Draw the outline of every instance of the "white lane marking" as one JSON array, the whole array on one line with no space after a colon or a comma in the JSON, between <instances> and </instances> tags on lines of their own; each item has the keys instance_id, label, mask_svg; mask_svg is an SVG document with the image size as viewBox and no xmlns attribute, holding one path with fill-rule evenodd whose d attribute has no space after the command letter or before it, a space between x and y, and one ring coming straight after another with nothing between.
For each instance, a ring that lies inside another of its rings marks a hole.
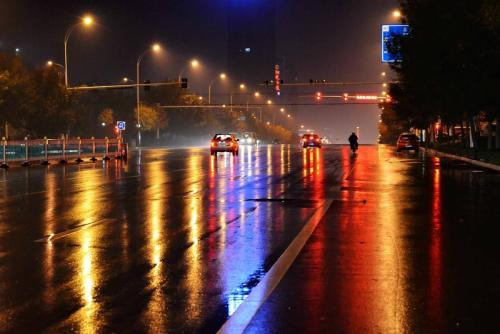
<instances>
[{"instance_id":1,"label":"white lane marking","mask_svg":"<svg viewBox=\"0 0 500 334\"><path fill-rule=\"evenodd\" d=\"M218 331L218 334L227 334L243 333L259 309L271 294L282 279L312 234L332 203L332 198L324 201L322 206L316 210L306 223L303 228L259 283L258 285L254 287L249 295L237 309L234 314L230 317Z\"/></svg>"},{"instance_id":2,"label":"white lane marking","mask_svg":"<svg viewBox=\"0 0 500 334\"><path fill-rule=\"evenodd\" d=\"M115 219L101 219L87 224L78 226L74 228L58 233L54 234L51 234L42 238L36 240L33 242L40 243L50 243L57 240L86 229L92 227L106 223L114 222L117 220Z\"/></svg>"}]
</instances>

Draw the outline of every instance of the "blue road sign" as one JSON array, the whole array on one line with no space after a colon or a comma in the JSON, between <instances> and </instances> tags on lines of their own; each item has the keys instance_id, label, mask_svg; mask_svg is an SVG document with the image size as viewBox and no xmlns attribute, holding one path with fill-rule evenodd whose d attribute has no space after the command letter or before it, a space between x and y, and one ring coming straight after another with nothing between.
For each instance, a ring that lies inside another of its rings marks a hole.
<instances>
[{"instance_id":1,"label":"blue road sign","mask_svg":"<svg viewBox=\"0 0 500 334\"><path fill-rule=\"evenodd\" d=\"M394 36L405 36L409 34L409 25L382 25L382 32L382 62L387 63L395 62L399 62L403 60L401 54L394 54L390 53L387 46L392 42Z\"/></svg>"},{"instance_id":2,"label":"blue road sign","mask_svg":"<svg viewBox=\"0 0 500 334\"><path fill-rule=\"evenodd\" d=\"M118 130L123 131L126 129L126 122L124 121L117 121L117 126Z\"/></svg>"}]
</instances>

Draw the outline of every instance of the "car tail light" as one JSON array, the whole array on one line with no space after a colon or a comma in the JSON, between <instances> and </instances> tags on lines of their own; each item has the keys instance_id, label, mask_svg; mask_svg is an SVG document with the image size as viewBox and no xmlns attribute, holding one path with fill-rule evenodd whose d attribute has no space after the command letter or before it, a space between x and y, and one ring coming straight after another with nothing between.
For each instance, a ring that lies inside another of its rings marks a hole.
<instances>
[{"instance_id":1,"label":"car tail light","mask_svg":"<svg viewBox=\"0 0 500 334\"><path fill-rule=\"evenodd\" d=\"M214 140L213 142L212 140L211 145L213 147L217 146L217 144Z\"/></svg>"},{"instance_id":2,"label":"car tail light","mask_svg":"<svg viewBox=\"0 0 500 334\"><path fill-rule=\"evenodd\" d=\"M321 140L318 138L317 137L316 142L319 142Z\"/></svg>"},{"instance_id":3,"label":"car tail light","mask_svg":"<svg viewBox=\"0 0 500 334\"><path fill-rule=\"evenodd\" d=\"M311 137L310 135L309 140L313 140L314 139L312 135Z\"/></svg>"}]
</instances>

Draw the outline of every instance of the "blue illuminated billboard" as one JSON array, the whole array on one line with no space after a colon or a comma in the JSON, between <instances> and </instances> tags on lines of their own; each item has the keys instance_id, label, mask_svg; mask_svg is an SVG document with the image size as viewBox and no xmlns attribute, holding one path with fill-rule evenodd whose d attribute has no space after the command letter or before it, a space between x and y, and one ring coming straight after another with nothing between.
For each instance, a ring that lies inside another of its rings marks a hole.
<instances>
[{"instance_id":1,"label":"blue illuminated billboard","mask_svg":"<svg viewBox=\"0 0 500 334\"><path fill-rule=\"evenodd\" d=\"M402 61L402 55L398 53L399 54L393 54L389 52L388 48L388 44L392 43L394 36L405 36L409 34L409 25L383 25L382 28L382 62L387 63L398 62Z\"/></svg>"}]
</instances>

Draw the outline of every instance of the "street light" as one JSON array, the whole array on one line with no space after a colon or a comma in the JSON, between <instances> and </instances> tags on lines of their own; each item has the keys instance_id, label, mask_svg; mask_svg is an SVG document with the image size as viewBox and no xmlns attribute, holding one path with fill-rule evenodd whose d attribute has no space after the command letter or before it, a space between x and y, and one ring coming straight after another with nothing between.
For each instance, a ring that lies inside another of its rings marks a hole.
<instances>
[{"instance_id":1,"label":"street light","mask_svg":"<svg viewBox=\"0 0 500 334\"><path fill-rule=\"evenodd\" d=\"M182 69L179 73L178 77L178 81L180 82L182 77L183 72L189 67L190 67L194 69L198 68L200 65L199 61L197 59L193 59L187 63Z\"/></svg>"},{"instance_id":2,"label":"street light","mask_svg":"<svg viewBox=\"0 0 500 334\"><path fill-rule=\"evenodd\" d=\"M402 14L400 10L394 10L392 14L394 16L392 17L399 18L403 15Z\"/></svg>"},{"instance_id":3,"label":"street light","mask_svg":"<svg viewBox=\"0 0 500 334\"><path fill-rule=\"evenodd\" d=\"M254 95L256 98L260 97L260 92L255 92Z\"/></svg>"},{"instance_id":4,"label":"street light","mask_svg":"<svg viewBox=\"0 0 500 334\"><path fill-rule=\"evenodd\" d=\"M270 105L272 104L272 100L267 100L267 104Z\"/></svg>"},{"instance_id":5,"label":"street light","mask_svg":"<svg viewBox=\"0 0 500 334\"><path fill-rule=\"evenodd\" d=\"M67 51L67 47L70 36L74 29L81 25L88 27L92 25L93 25L94 21L92 17L88 15L84 16L81 21L75 24L68 29L65 34L64 41L64 66L65 74L64 72L65 82L65 87L68 88L68 66Z\"/></svg>"},{"instance_id":6,"label":"street light","mask_svg":"<svg viewBox=\"0 0 500 334\"><path fill-rule=\"evenodd\" d=\"M144 57L147 53L152 51L156 53L160 51L161 47L158 43L154 43L151 47L147 49L138 57L136 65L136 104L137 122L136 126L138 129L137 137L138 141L138 145L140 148L141 144L140 120L140 65Z\"/></svg>"},{"instance_id":7,"label":"street light","mask_svg":"<svg viewBox=\"0 0 500 334\"><path fill-rule=\"evenodd\" d=\"M63 65L58 63L51 60L48 60L50 61L46 61L48 62L46 63L48 67L56 66L62 68L60 69L64 69L64 66Z\"/></svg>"},{"instance_id":8,"label":"street light","mask_svg":"<svg viewBox=\"0 0 500 334\"><path fill-rule=\"evenodd\" d=\"M280 112L283 113L285 112L285 109L284 108L280 108Z\"/></svg>"},{"instance_id":9,"label":"street light","mask_svg":"<svg viewBox=\"0 0 500 334\"><path fill-rule=\"evenodd\" d=\"M230 110L232 113L233 109L233 92L234 94L233 90L231 90L230 97ZM239 89L243 91L244 90L246 89L246 85L243 83L242 82L239 86Z\"/></svg>"},{"instance_id":10,"label":"street light","mask_svg":"<svg viewBox=\"0 0 500 334\"><path fill-rule=\"evenodd\" d=\"M227 75L225 73L221 73L218 77L214 79L209 83L208 90L208 103L210 106L211 102L211 89L216 80L220 79L221 80L225 80L227 79Z\"/></svg>"}]
</instances>

